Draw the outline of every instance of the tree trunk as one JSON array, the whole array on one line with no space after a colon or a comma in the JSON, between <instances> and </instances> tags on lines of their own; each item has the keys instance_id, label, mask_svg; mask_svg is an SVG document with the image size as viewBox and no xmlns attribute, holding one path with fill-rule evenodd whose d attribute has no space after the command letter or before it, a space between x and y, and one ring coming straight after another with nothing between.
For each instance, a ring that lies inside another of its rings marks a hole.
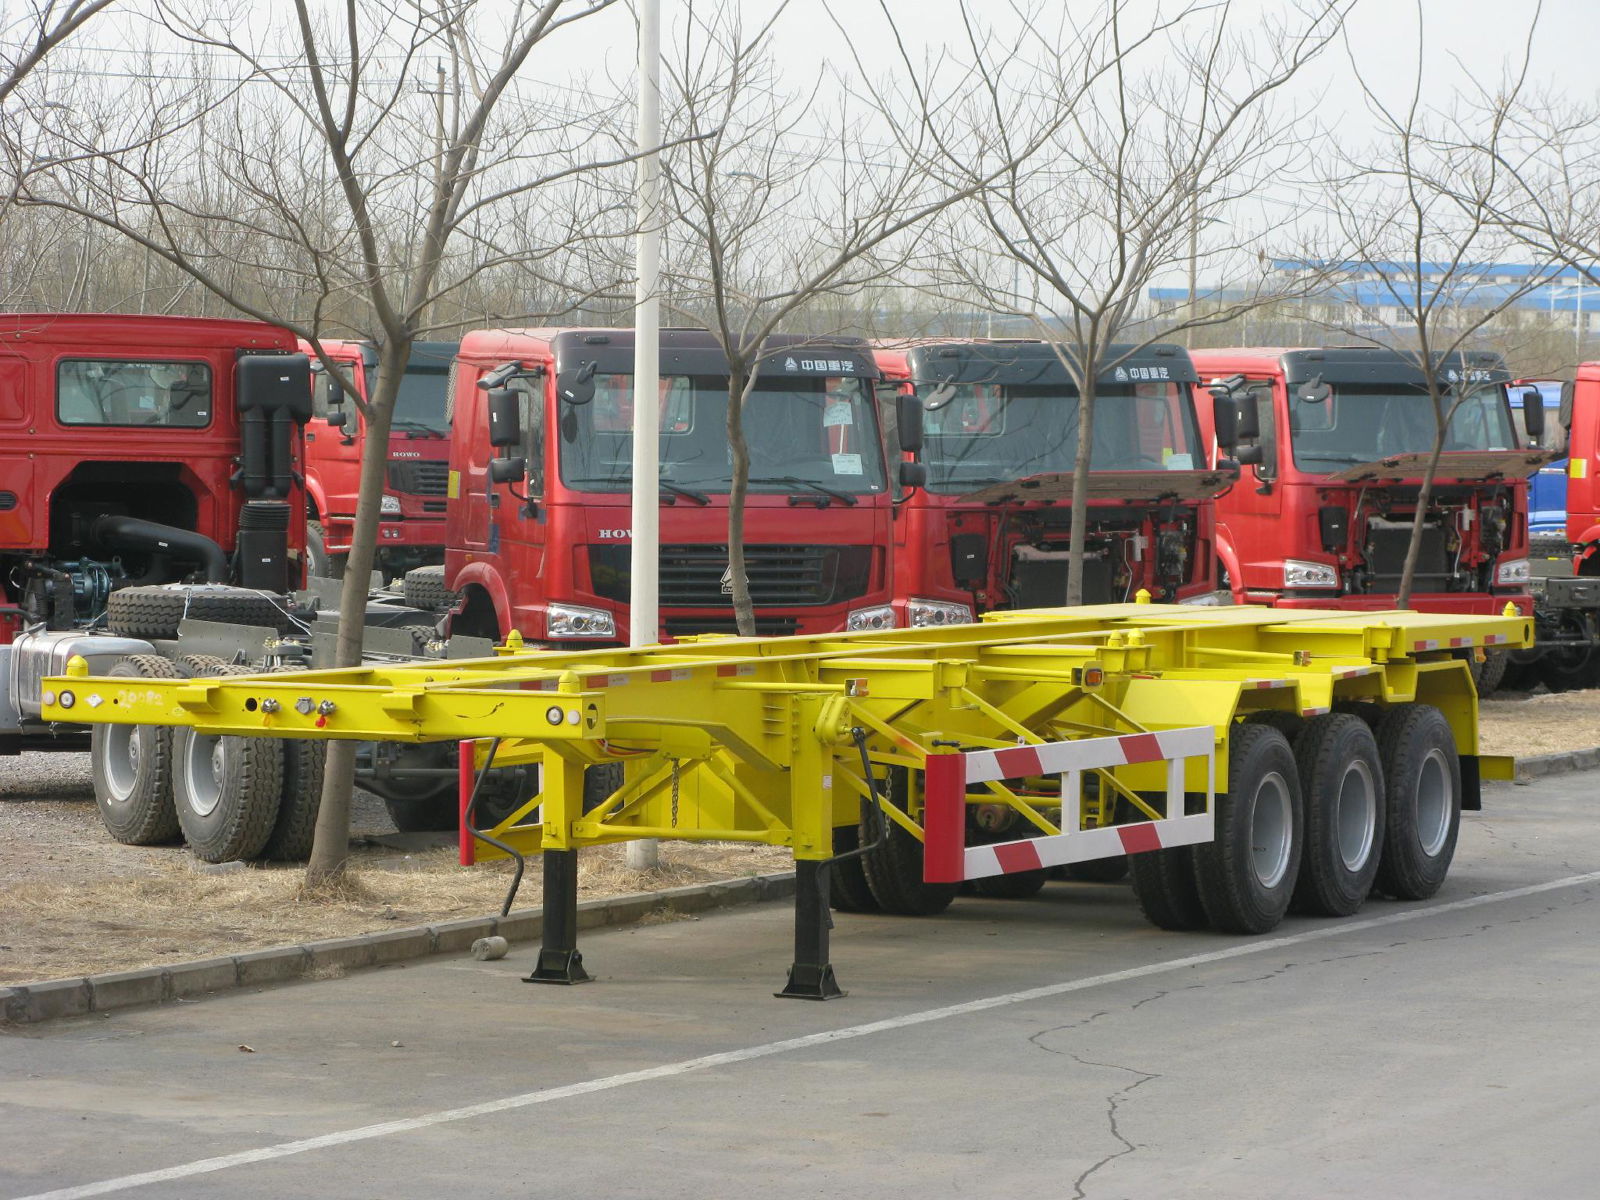
<instances>
[{"instance_id":1,"label":"tree trunk","mask_svg":"<svg viewBox=\"0 0 1600 1200\"><path fill-rule=\"evenodd\" d=\"M742 366L735 366L730 358L728 383L727 436L731 459L731 479L728 501L728 559L732 591L732 600L737 630L741 636L754 636L756 632L755 616L745 564L744 541L745 500L748 489L750 459L742 419L750 372Z\"/></svg>"},{"instance_id":2,"label":"tree trunk","mask_svg":"<svg viewBox=\"0 0 1600 1200\"><path fill-rule=\"evenodd\" d=\"M1409 609L1424 527L1424 520L1446 435L1446 423L1441 421L1436 426L1434 443L1422 477L1415 515L1396 597L1396 609Z\"/></svg>"},{"instance_id":3,"label":"tree trunk","mask_svg":"<svg viewBox=\"0 0 1600 1200\"><path fill-rule=\"evenodd\" d=\"M388 463L388 443L399 382L410 354L411 338L386 343L381 349L377 385L366 406L358 501L351 544L341 590L334 667L341 668L359 666L362 660L362 635ZM347 865L356 742L336 740L329 743L313 847L305 876L308 888L337 880Z\"/></svg>"},{"instance_id":4,"label":"tree trunk","mask_svg":"<svg viewBox=\"0 0 1600 1200\"><path fill-rule=\"evenodd\" d=\"M1077 427L1078 440L1074 462L1069 535L1069 568L1066 603L1071 607L1083 604L1083 558L1087 533L1088 499L1087 495L1093 443L1093 423L1096 377L1093 367L1099 355L1084 354L1085 367L1079 400Z\"/></svg>"}]
</instances>

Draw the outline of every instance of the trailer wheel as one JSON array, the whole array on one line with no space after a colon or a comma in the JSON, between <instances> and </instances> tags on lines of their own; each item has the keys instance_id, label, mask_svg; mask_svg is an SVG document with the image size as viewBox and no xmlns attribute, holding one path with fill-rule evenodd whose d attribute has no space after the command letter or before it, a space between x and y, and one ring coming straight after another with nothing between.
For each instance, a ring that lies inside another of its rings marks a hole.
<instances>
[{"instance_id":1,"label":"trailer wheel","mask_svg":"<svg viewBox=\"0 0 1600 1200\"><path fill-rule=\"evenodd\" d=\"M459 821L459 812L456 795L453 790L447 794L438 792L416 797L383 797L385 808L396 830L401 833L442 832L457 828Z\"/></svg>"},{"instance_id":2,"label":"trailer wheel","mask_svg":"<svg viewBox=\"0 0 1600 1200\"><path fill-rule=\"evenodd\" d=\"M1500 684L1500 690L1519 691L1531 691L1540 682L1537 660L1531 661L1524 660L1508 652L1506 656L1506 664Z\"/></svg>"},{"instance_id":3,"label":"trailer wheel","mask_svg":"<svg viewBox=\"0 0 1600 1200\"><path fill-rule=\"evenodd\" d=\"M172 791L172 727L155 725L96 725L92 726L90 748L94 792L103 825L115 840L129 845L155 845L177 841L180 831ZM171 662L156 655L132 655L114 664L106 674L121 678L177 678L180 674Z\"/></svg>"},{"instance_id":4,"label":"trailer wheel","mask_svg":"<svg viewBox=\"0 0 1600 1200\"><path fill-rule=\"evenodd\" d=\"M878 912L880 908L869 885L861 856L832 863L829 869L830 884L829 893L830 904L835 911L850 913ZM833 828L833 850L836 855L856 850L861 845L859 825L848 825Z\"/></svg>"},{"instance_id":5,"label":"trailer wheel","mask_svg":"<svg viewBox=\"0 0 1600 1200\"><path fill-rule=\"evenodd\" d=\"M427 656L429 650L440 643L439 633L435 627L428 625L405 625L400 628L410 633L412 641L412 653L418 657Z\"/></svg>"},{"instance_id":6,"label":"trailer wheel","mask_svg":"<svg viewBox=\"0 0 1600 1200\"><path fill-rule=\"evenodd\" d=\"M1483 664L1473 661L1474 673L1474 683L1480 698L1492 695L1503 686L1509 663L1508 651L1501 650L1487 650Z\"/></svg>"},{"instance_id":7,"label":"trailer wheel","mask_svg":"<svg viewBox=\"0 0 1600 1200\"><path fill-rule=\"evenodd\" d=\"M262 851L274 829L280 811L284 756L281 743L273 739L209 734L185 727L174 736L174 797L180 825L192 853L203 860L212 863L254 858ZM208 675L253 673L249 667L225 667L204 672Z\"/></svg>"},{"instance_id":8,"label":"trailer wheel","mask_svg":"<svg viewBox=\"0 0 1600 1200\"><path fill-rule=\"evenodd\" d=\"M1433 896L1443 884L1453 858L1459 831L1461 804L1460 766L1453 731L1440 710L1424 704L1406 704L1393 707L1380 725L1377 738L1386 787L1387 808L1385 838L1375 882L1376 890L1400 900L1422 900Z\"/></svg>"},{"instance_id":9,"label":"trailer wheel","mask_svg":"<svg viewBox=\"0 0 1600 1200\"><path fill-rule=\"evenodd\" d=\"M1048 880L1049 872L1043 868L980 878L974 881L976 894L982 897L996 899L1029 899L1039 894Z\"/></svg>"},{"instance_id":10,"label":"trailer wheel","mask_svg":"<svg viewBox=\"0 0 1600 1200\"><path fill-rule=\"evenodd\" d=\"M1552 692L1562 692L1592 688L1600 684L1600 654L1589 647L1573 648L1557 645L1549 646L1534 665L1537 677Z\"/></svg>"},{"instance_id":11,"label":"trailer wheel","mask_svg":"<svg viewBox=\"0 0 1600 1200\"><path fill-rule=\"evenodd\" d=\"M111 592L107 604L108 628L118 635L152 638L169 638L177 636L179 623L186 617L236 624L271 628L279 632L287 632L292 624L280 601L253 590L222 585L193 585L174 584L130 586Z\"/></svg>"},{"instance_id":12,"label":"trailer wheel","mask_svg":"<svg viewBox=\"0 0 1600 1200\"><path fill-rule=\"evenodd\" d=\"M282 741L282 782L278 815L261 854L263 858L274 861L301 862L308 860L314 843L315 827L320 804L327 749L325 741L296 738ZM280 673L304 670L304 664L284 664L275 669Z\"/></svg>"},{"instance_id":13,"label":"trailer wheel","mask_svg":"<svg viewBox=\"0 0 1600 1200\"><path fill-rule=\"evenodd\" d=\"M428 611L442 612L454 608L459 599L459 594L447 588L445 582L445 569L441 564L414 568L405 574L402 581L402 594L407 605Z\"/></svg>"},{"instance_id":14,"label":"trailer wheel","mask_svg":"<svg viewBox=\"0 0 1600 1200\"><path fill-rule=\"evenodd\" d=\"M1281 731L1248 722L1236 724L1230 732L1228 794L1217 796L1215 839L1194 849L1195 868L1202 902L1211 924L1221 932L1258 935L1275 927L1286 913L1300 867L1304 811L1295 756Z\"/></svg>"},{"instance_id":15,"label":"trailer wheel","mask_svg":"<svg viewBox=\"0 0 1600 1200\"><path fill-rule=\"evenodd\" d=\"M1279 709L1267 709L1250 713L1245 719L1247 723L1263 725L1278 730L1293 745L1307 725L1307 719L1297 713Z\"/></svg>"},{"instance_id":16,"label":"trailer wheel","mask_svg":"<svg viewBox=\"0 0 1600 1200\"><path fill-rule=\"evenodd\" d=\"M1126 855L1118 855L1113 857L1078 862L1067 864L1063 869L1067 878L1073 881L1108 884L1117 883L1128 877L1130 858Z\"/></svg>"},{"instance_id":17,"label":"trailer wheel","mask_svg":"<svg viewBox=\"0 0 1600 1200\"><path fill-rule=\"evenodd\" d=\"M1208 920L1199 892L1191 848L1185 846L1130 854L1126 858L1136 898L1147 920L1158 928L1171 931L1193 931L1206 928Z\"/></svg>"},{"instance_id":18,"label":"trailer wheel","mask_svg":"<svg viewBox=\"0 0 1600 1200\"><path fill-rule=\"evenodd\" d=\"M945 910L955 898L960 885L953 883L930 884L923 881L923 847L921 842L896 823L890 823L885 844L862 858L866 878L874 898L884 912L895 915L922 916L935 915ZM908 804L909 774L904 768L894 767L890 774L890 797L893 804L904 811Z\"/></svg>"},{"instance_id":19,"label":"trailer wheel","mask_svg":"<svg viewBox=\"0 0 1600 1200\"><path fill-rule=\"evenodd\" d=\"M324 578L343 579L347 556L342 554L330 555L326 549L326 540L324 528L319 521L309 521L307 527L307 566L308 574Z\"/></svg>"},{"instance_id":20,"label":"trailer wheel","mask_svg":"<svg viewBox=\"0 0 1600 1200\"><path fill-rule=\"evenodd\" d=\"M1376 740L1367 725L1356 714L1330 713L1311 720L1295 747L1305 811L1305 837L1301 869L1291 902L1296 911L1327 916L1347 916L1358 910L1371 889L1381 856L1384 830L1384 783Z\"/></svg>"}]
</instances>

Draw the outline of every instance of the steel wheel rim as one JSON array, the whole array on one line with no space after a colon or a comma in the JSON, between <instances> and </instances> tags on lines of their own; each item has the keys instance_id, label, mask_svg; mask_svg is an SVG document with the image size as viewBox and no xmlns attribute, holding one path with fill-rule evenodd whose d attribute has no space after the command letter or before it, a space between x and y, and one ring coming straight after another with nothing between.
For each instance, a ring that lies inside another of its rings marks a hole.
<instances>
[{"instance_id":1,"label":"steel wheel rim","mask_svg":"<svg viewBox=\"0 0 1600 1200\"><path fill-rule=\"evenodd\" d=\"M1435 748L1428 751L1419 769L1415 795L1415 813L1417 834L1423 854L1435 858L1442 850L1448 838L1453 797L1448 768L1441 750Z\"/></svg>"},{"instance_id":2,"label":"steel wheel rim","mask_svg":"<svg viewBox=\"0 0 1600 1200\"><path fill-rule=\"evenodd\" d=\"M111 725L106 727L102 742L107 789L113 802L126 802L131 796L137 784L141 751L138 734L140 726Z\"/></svg>"},{"instance_id":3,"label":"steel wheel rim","mask_svg":"<svg viewBox=\"0 0 1600 1200\"><path fill-rule=\"evenodd\" d=\"M1375 782L1370 767L1365 761L1358 759L1350 763L1341 781L1335 812L1335 829L1339 854L1346 869L1353 872L1360 870L1369 859L1375 839L1377 807Z\"/></svg>"},{"instance_id":4,"label":"steel wheel rim","mask_svg":"<svg viewBox=\"0 0 1600 1200\"><path fill-rule=\"evenodd\" d=\"M1269 890L1278 886L1288 872L1293 838L1292 811L1288 784L1281 774L1272 772L1263 777L1256 790L1251 817L1250 842L1252 867L1260 886Z\"/></svg>"},{"instance_id":5,"label":"steel wheel rim","mask_svg":"<svg viewBox=\"0 0 1600 1200\"><path fill-rule=\"evenodd\" d=\"M225 768L222 738L193 732L186 740L185 801L192 812L201 817L209 816L217 809L222 793L222 779Z\"/></svg>"}]
</instances>

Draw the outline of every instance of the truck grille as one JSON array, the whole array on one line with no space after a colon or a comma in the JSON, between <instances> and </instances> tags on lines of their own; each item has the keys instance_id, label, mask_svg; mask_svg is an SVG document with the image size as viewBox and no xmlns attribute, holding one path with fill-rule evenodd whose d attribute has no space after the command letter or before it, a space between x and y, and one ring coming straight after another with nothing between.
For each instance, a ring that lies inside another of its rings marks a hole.
<instances>
[{"instance_id":1,"label":"truck grille","mask_svg":"<svg viewBox=\"0 0 1600 1200\"><path fill-rule=\"evenodd\" d=\"M1370 591L1380 594L1398 591L1412 529L1411 523L1374 518L1369 521L1367 547L1368 567L1371 573ZM1427 525L1423 531L1413 588L1419 592L1439 592L1447 590L1452 578L1450 561L1443 530L1436 525Z\"/></svg>"},{"instance_id":2,"label":"truck grille","mask_svg":"<svg viewBox=\"0 0 1600 1200\"><path fill-rule=\"evenodd\" d=\"M675 638L705 633L738 634L735 618L701 617L667 618L664 624L666 635ZM799 622L793 617L764 617L758 616L755 623L757 636L788 636L794 634Z\"/></svg>"},{"instance_id":3,"label":"truck grille","mask_svg":"<svg viewBox=\"0 0 1600 1200\"><path fill-rule=\"evenodd\" d=\"M443 460L400 460L390 462L388 466L388 488L394 492L424 496L446 496L448 486L448 463Z\"/></svg>"},{"instance_id":4,"label":"truck grille","mask_svg":"<svg viewBox=\"0 0 1600 1200\"><path fill-rule=\"evenodd\" d=\"M865 594L871 581L872 547L861 546L747 545L745 554L754 605L779 608L821 606L845 602ZM710 544L662 545L660 553L659 582L661 606L729 608L732 599L721 591L722 579L728 565L726 546ZM591 578L595 592L604 598L625 602L629 597L630 549L627 545L589 547Z\"/></svg>"}]
</instances>

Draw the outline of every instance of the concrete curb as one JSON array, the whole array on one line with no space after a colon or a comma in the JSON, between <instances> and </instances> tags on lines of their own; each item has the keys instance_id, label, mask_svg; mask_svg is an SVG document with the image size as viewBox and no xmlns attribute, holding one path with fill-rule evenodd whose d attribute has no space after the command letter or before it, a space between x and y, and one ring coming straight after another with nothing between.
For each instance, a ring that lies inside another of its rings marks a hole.
<instances>
[{"instance_id":1,"label":"concrete curb","mask_svg":"<svg viewBox=\"0 0 1600 1200\"><path fill-rule=\"evenodd\" d=\"M1600 768L1600 747L1591 748L1518 758L1516 762L1516 775L1518 783L1552 775Z\"/></svg>"},{"instance_id":2,"label":"concrete curb","mask_svg":"<svg viewBox=\"0 0 1600 1200\"><path fill-rule=\"evenodd\" d=\"M173 1001L244 987L340 977L351 970L375 967L442 954L465 954L477 938L498 935L515 944L536 941L542 933L543 911L536 907L498 916L459 919L430 925L280 947L191 962L76 978L0 987L0 1024L20 1025ZM655 914L691 914L793 897L796 877L790 872L583 901L578 906L578 928L584 930L631 924Z\"/></svg>"}]
</instances>

